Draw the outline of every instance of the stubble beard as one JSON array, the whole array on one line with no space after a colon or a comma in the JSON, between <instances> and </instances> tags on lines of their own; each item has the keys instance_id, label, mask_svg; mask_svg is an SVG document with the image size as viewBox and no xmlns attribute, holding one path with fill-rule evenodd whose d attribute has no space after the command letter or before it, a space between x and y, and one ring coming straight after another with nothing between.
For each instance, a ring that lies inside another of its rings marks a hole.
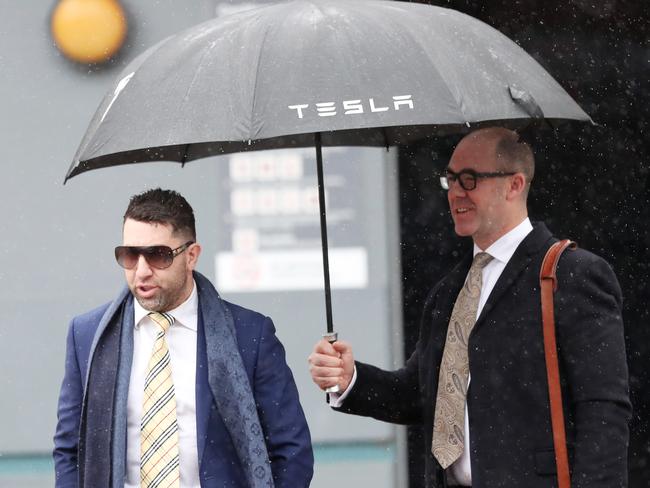
<instances>
[{"instance_id":1,"label":"stubble beard","mask_svg":"<svg viewBox=\"0 0 650 488\"><path fill-rule=\"evenodd\" d=\"M132 293L138 302L145 310L157 312L167 312L175 308L182 303L182 294L188 279L184 278L181 282L176 282L172 284L173 288L160 288L155 296L148 298L144 298L138 295L137 290L132 289Z\"/></svg>"}]
</instances>

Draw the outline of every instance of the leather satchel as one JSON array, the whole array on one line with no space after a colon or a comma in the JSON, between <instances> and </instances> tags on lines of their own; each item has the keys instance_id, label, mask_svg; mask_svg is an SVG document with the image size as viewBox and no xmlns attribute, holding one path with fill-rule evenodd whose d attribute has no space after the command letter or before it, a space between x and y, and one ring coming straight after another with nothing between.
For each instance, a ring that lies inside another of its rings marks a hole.
<instances>
[{"instance_id":1,"label":"leather satchel","mask_svg":"<svg viewBox=\"0 0 650 488\"><path fill-rule=\"evenodd\" d=\"M554 244L550 247L542 263L540 274L540 280L543 332L547 376L550 402L551 418L558 483L558 488L570 488L570 477L564 418L557 349L554 313L554 293L557 289L556 269L561 254L567 249L575 250L578 246L575 242L565 239Z\"/></svg>"}]
</instances>

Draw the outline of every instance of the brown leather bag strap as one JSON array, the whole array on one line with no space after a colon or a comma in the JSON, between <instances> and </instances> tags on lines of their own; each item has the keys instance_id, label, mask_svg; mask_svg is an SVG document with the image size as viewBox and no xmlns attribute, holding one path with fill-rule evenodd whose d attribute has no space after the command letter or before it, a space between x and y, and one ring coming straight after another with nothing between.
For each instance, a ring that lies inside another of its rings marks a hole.
<instances>
[{"instance_id":1,"label":"brown leather bag strap","mask_svg":"<svg viewBox=\"0 0 650 488\"><path fill-rule=\"evenodd\" d=\"M575 242L565 239L554 244L550 247L542 263L540 274L541 300L544 344L553 436L558 482L558 488L570 488L570 478L563 409L557 349L554 314L554 293L557 288L556 268L561 255L567 248L574 249L578 246Z\"/></svg>"}]
</instances>

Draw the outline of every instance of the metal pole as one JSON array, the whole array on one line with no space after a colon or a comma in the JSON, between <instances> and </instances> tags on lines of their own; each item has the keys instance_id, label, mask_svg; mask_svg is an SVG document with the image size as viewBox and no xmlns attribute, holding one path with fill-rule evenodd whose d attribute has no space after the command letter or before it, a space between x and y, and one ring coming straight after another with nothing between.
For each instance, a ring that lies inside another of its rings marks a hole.
<instances>
[{"instance_id":1,"label":"metal pole","mask_svg":"<svg viewBox=\"0 0 650 488\"><path fill-rule=\"evenodd\" d=\"M328 244L327 230L326 209L324 183L322 155L321 139L321 135L318 131L315 136L318 188L320 215L320 222L322 251L326 312L327 328L327 333L332 335L333 331L332 309L331 300L331 291L329 269Z\"/></svg>"},{"instance_id":2,"label":"metal pole","mask_svg":"<svg viewBox=\"0 0 650 488\"><path fill-rule=\"evenodd\" d=\"M315 139L319 202L322 251L323 263L324 287L326 311L327 332L323 337L327 340L332 343L337 340L337 334L334 330L332 316L331 291L329 269L328 244L327 231L326 208L323 169L322 152L321 133L317 131ZM337 393L339 389L338 385L326 389L326 393Z\"/></svg>"}]
</instances>

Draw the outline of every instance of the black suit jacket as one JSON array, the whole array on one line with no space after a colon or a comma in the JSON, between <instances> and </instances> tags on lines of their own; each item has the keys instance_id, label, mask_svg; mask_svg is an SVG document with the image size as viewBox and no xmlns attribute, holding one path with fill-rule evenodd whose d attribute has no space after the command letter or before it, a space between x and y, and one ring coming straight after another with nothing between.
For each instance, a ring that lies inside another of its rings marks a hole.
<instances>
[{"instance_id":1,"label":"black suit jacket","mask_svg":"<svg viewBox=\"0 0 650 488\"><path fill-rule=\"evenodd\" d=\"M470 335L468 352L471 377L467 400L469 420L473 488L549 488L556 485L553 445L542 335L539 273L544 254L555 240L543 224L535 224L534 229L519 246L494 287ZM558 265L558 289L555 296L556 323L573 488L611 488L627 486L628 423L631 412L621 310L621 291L613 271L603 259L579 249L564 253ZM340 410L396 423L409 424L423 423L425 429L426 487L446 486L442 470L430 451L434 410L440 364L452 308L471 264L472 256L468 256L434 287L427 300L422 318L420 336L416 349L402 369L389 372L357 361L357 381Z\"/></svg>"}]
</instances>

